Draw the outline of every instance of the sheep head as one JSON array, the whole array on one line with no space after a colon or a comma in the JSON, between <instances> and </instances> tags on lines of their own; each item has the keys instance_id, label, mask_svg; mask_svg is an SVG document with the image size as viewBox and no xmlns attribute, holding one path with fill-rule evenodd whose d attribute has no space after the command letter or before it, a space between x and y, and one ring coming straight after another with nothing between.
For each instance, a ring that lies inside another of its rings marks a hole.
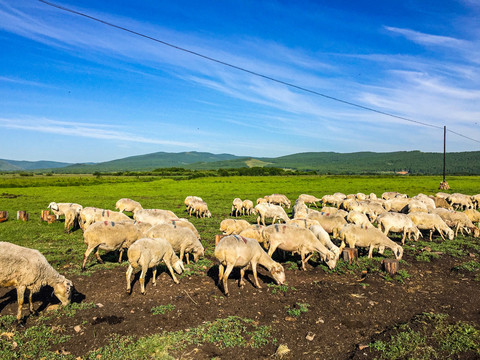
<instances>
[{"instance_id":1,"label":"sheep head","mask_svg":"<svg viewBox=\"0 0 480 360\"><path fill-rule=\"evenodd\" d=\"M73 282L63 277L64 281L54 284L53 287L55 296L57 297L64 306L69 304L71 300L71 296L73 291Z\"/></svg>"},{"instance_id":2,"label":"sheep head","mask_svg":"<svg viewBox=\"0 0 480 360\"><path fill-rule=\"evenodd\" d=\"M283 266L277 263L273 265L270 271L274 279L278 285L280 285L284 284L285 280L285 274Z\"/></svg>"}]
</instances>

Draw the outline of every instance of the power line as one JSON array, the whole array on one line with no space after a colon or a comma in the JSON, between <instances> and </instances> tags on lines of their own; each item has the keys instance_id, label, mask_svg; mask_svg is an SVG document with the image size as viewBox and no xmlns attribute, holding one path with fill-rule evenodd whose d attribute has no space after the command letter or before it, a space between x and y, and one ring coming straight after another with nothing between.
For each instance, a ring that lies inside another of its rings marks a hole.
<instances>
[{"instance_id":1,"label":"power line","mask_svg":"<svg viewBox=\"0 0 480 360\"><path fill-rule=\"evenodd\" d=\"M396 115L372 108L321 93L307 88L284 81L235 65L208 56L167 42L138 32L103 20L78 11L74 10L43 0L38 0L47 5L99 22L103 24L156 42L170 47L196 56L243 72L275 82L280 84L306 92L358 108L383 115L414 123L425 126L439 129L443 129L443 127ZM470 140L480 143L480 141L447 129L450 132Z\"/></svg>"}]
</instances>

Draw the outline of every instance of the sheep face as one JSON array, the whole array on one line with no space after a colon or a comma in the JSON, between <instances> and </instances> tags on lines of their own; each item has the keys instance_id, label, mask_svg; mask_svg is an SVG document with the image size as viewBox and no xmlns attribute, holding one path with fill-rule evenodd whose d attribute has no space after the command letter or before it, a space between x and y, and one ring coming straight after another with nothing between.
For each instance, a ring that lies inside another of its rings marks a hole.
<instances>
[{"instance_id":1,"label":"sheep face","mask_svg":"<svg viewBox=\"0 0 480 360\"><path fill-rule=\"evenodd\" d=\"M337 258L332 252L328 252L326 256L326 257L325 261L329 268L329 269L333 269L336 267L337 259Z\"/></svg>"},{"instance_id":2,"label":"sheep face","mask_svg":"<svg viewBox=\"0 0 480 360\"><path fill-rule=\"evenodd\" d=\"M454 231L452 229L448 228L446 231L447 237L448 235L449 240L453 240L454 238Z\"/></svg>"},{"instance_id":3,"label":"sheep face","mask_svg":"<svg viewBox=\"0 0 480 360\"><path fill-rule=\"evenodd\" d=\"M174 271L178 273L176 274L181 274L183 272L184 268L183 262L179 259L173 264Z\"/></svg>"},{"instance_id":4,"label":"sheep face","mask_svg":"<svg viewBox=\"0 0 480 360\"><path fill-rule=\"evenodd\" d=\"M73 284L70 280L66 279L65 280L64 282L58 283L53 286L55 295L60 301L64 306L69 304L70 302L73 289Z\"/></svg>"},{"instance_id":5,"label":"sheep face","mask_svg":"<svg viewBox=\"0 0 480 360\"><path fill-rule=\"evenodd\" d=\"M278 285L283 285L285 281L285 275L283 266L279 264L277 264L273 266L271 270L271 273L274 279Z\"/></svg>"},{"instance_id":6,"label":"sheep face","mask_svg":"<svg viewBox=\"0 0 480 360\"><path fill-rule=\"evenodd\" d=\"M403 248L401 246L397 246L393 251L395 255L396 259L401 260L403 255Z\"/></svg>"},{"instance_id":7,"label":"sheep face","mask_svg":"<svg viewBox=\"0 0 480 360\"><path fill-rule=\"evenodd\" d=\"M194 262L196 262L198 261L200 257L204 257L204 249L194 249L193 252Z\"/></svg>"},{"instance_id":8,"label":"sheep face","mask_svg":"<svg viewBox=\"0 0 480 360\"><path fill-rule=\"evenodd\" d=\"M53 211L58 211L59 209L57 203L53 202L51 202L48 206L48 208L52 210Z\"/></svg>"}]
</instances>

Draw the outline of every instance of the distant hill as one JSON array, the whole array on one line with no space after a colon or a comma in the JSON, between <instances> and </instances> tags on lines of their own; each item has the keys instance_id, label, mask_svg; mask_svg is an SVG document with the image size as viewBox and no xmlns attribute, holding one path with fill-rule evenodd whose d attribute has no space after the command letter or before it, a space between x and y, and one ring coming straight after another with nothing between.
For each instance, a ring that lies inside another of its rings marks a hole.
<instances>
[{"instance_id":1,"label":"distant hill","mask_svg":"<svg viewBox=\"0 0 480 360\"><path fill-rule=\"evenodd\" d=\"M401 152L378 153L372 152L340 153L330 152L310 152L293 154L276 158L250 157L241 157L230 154L215 154L204 152L188 152L174 153L160 152L124 158L111 161L93 164L70 164L54 162L28 162L22 161L0 160L0 170L6 171L37 170L42 168L46 171L60 173L129 172L150 171L161 168L170 168L174 167L195 170L205 170L234 169L252 167L273 167L303 171L312 171L322 174L386 174L390 173L431 174L441 174L443 170L443 153L426 153L418 151ZM452 174L480 175L480 152L475 152L446 153L447 173Z\"/></svg>"}]
</instances>

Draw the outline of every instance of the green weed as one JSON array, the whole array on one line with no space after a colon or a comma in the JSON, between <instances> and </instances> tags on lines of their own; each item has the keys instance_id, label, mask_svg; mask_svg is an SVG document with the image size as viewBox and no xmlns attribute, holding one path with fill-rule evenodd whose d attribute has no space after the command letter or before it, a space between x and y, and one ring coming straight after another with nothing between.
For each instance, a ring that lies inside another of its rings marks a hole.
<instances>
[{"instance_id":1,"label":"green weed","mask_svg":"<svg viewBox=\"0 0 480 360\"><path fill-rule=\"evenodd\" d=\"M287 309L287 313L291 316L297 317L304 313L308 312L308 307L311 306L307 303L298 303L298 302L292 306L287 306L286 309Z\"/></svg>"},{"instance_id":2,"label":"green weed","mask_svg":"<svg viewBox=\"0 0 480 360\"><path fill-rule=\"evenodd\" d=\"M279 285L271 283L270 283L266 286L271 289L271 293L274 294L275 294L278 292L285 294L290 290L295 291L296 289L295 287L291 286L291 287L286 284Z\"/></svg>"},{"instance_id":3,"label":"green weed","mask_svg":"<svg viewBox=\"0 0 480 360\"><path fill-rule=\"evenodd\" d=\"M175 309L175 305L171 304L166 304L168 305L162 305L156 306L151 309L151 311L153 314L154 315L163 315L167 312L172 311Z\"/></svg>"}]
</instances>

